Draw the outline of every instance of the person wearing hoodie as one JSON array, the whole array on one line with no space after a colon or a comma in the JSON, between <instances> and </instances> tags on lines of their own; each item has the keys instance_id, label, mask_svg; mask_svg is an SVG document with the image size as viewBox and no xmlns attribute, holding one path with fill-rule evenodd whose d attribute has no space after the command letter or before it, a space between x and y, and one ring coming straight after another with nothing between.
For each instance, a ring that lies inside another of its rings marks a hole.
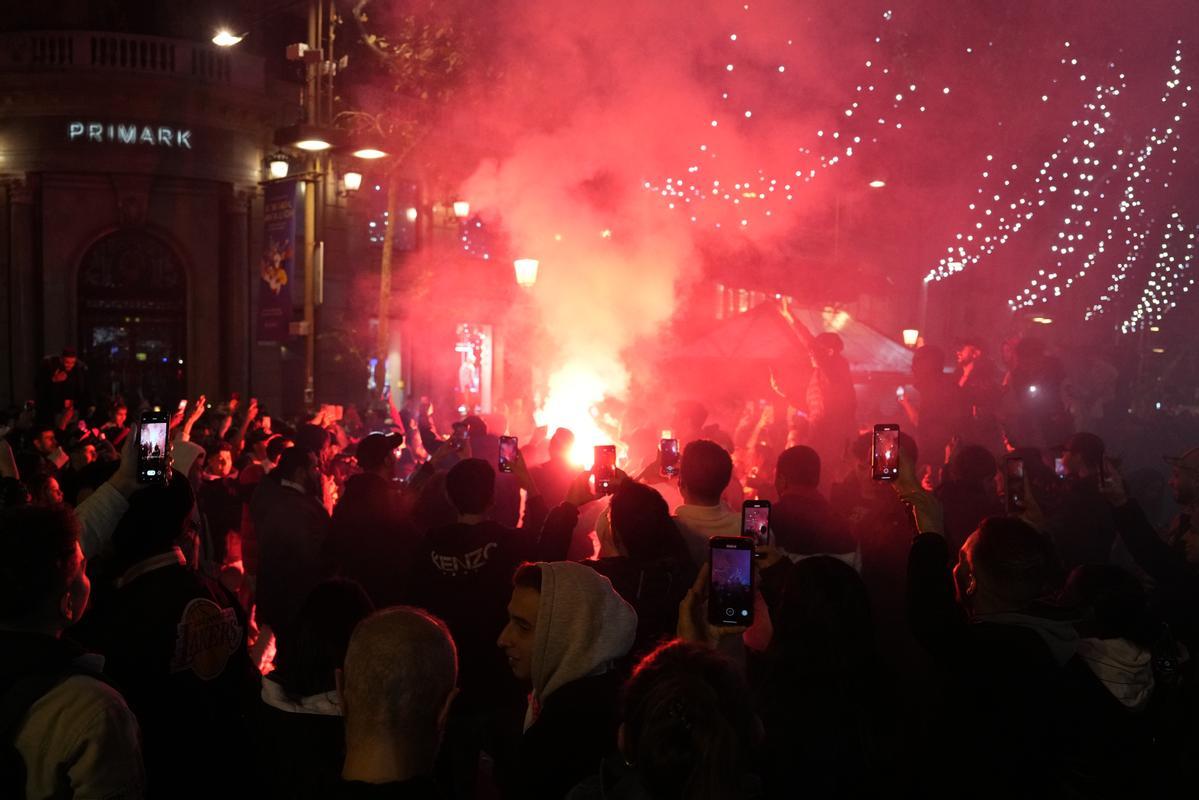
<instances>
[{"instance_id":1,"label":"person wearing hoodie","mask_svg":"<svg viewBox=\"0 0 1199 800\"><path fill-rule=\"evenodd\" d=\"M918 485L909 462L901 461L901 475L894 490L913 508L919 533L911 545L908 563L907 606L911 630L941 674L947 707L954 716L938 726L944 733L943 773L924 777L946 783L925 788L944 791L969 781L984 796L1026 796L1065 791L1074 783L1080 753L1086 749L1086 737L1077 724L1083 716L1074 701L1086 693L1079 687L1095 680L1077 656L1078 636L1069 620L1041 601L1054 593L1057 571L1050 541L1022 519L989 517L965 540L951 574L940 503ZM987 775L985 787L970 777ZM968 735L963 735L962 722L968 723Z\"/></svg>"},{"instance_id":2,"label":"person wearing hoodie","mask_svg":"<svg viewBox=\"0 0 1199 800\"><path fill-rule=\"evenodd\" d=\"M603 758L616 748L617 700L623 675L614 666L630 652L636 635L638 615L618 594L606 577L577 562L550 562L522 565L513 578L514 586L508 608L509 621L498 641L516 678L532 683L515 777L519 787L516 796L535 799L560 800L581 780L596 773Z\"/></svg>"},{"instance_id":3,"label":"person wearing hoodie","mask_svg":"<svg viewBox=\"0 0 1199 800\"><path fill-rule=\"evenodd\" d=\"M686 542L692 561L697 564L703 564L708 558L708 540L715 536L740 536L740 512L729 509L720 498L732 476L733 464L729 453L715 442L701 439L686 444L681 458L678 488L685 502L675 512L675 519Z\"/></svg>"}]
</instances>

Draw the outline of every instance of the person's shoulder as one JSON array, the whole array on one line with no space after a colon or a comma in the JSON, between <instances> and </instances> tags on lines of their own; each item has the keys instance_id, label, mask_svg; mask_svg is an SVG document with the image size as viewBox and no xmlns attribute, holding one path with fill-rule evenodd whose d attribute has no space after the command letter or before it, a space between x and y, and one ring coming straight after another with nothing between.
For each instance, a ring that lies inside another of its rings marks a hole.
<instances>
[{"instance_id":1,"label":"person's shoulder","mask_svg":"<svg viewBox=\"0 0 1199 800\"><path fill-rule=\"evenodd\" d=\"M129 720L133 716L124 698L117 689L98 677L85 673L77 673L70 675L53 687L34 704L29 713L30 721L42 715L55 721L55 728L66 725L99 725L108 720Z\"/></svg>"}]
</instances>

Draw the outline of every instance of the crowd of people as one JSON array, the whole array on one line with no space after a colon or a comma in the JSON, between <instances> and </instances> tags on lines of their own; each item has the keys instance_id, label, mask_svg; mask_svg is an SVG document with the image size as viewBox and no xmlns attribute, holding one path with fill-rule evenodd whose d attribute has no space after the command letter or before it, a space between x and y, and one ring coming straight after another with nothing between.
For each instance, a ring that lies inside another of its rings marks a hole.
<instances>
[{"instance_id":1,"label":"crowd of people","mask_svg":"<svg viewBox=\"0 0 1199 800\"><path fill-rule=\"evenodd\" d=\"M718 419L697 399L596 413L623 454L610 495L599 492L590 472L572 461L576 435L516 415L446 414L422 398L352 407L324 405L298 419L270 418L254 399L170 405L168 480L144 484L137 471L139 406L89 397L74 352L47 360L37 399L0 417L0 797L485 798L675 800L937 795L1109 797L1152 796L1198 782L1199 728L1195 657L1199 643L1199 447L1174 446L1157 471L1133 468L1103 437L1079 427L1056 359L1036 340L1013 343L1003 372L976 342L962 344L954 372L940 349L920 348L893 420L859 420L852 385L837 336L794 328L814 367L804 398L749 400L739 418ZM742 535L741 502L771 500L768 538L755 549L752 625L719 627L708 620L710 538ZM900 423L898 480L872 480L870 423ZM657 445L663 429L682 444L678 469L665 469ZM521 439L510 472L498 470L499 434ZM1016 455L1024 466L1015 507L1004 461Z\"/></svg>"}]
</instances>

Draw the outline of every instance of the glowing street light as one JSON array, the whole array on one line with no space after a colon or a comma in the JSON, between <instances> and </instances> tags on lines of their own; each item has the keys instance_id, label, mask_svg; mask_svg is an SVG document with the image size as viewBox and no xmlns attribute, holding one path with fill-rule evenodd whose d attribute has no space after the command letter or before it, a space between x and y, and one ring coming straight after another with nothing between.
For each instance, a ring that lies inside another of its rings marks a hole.
<instances>
[{"instance_id":1,"label":"glowing street light","mask_svg":"<svg viewBox=\"0 0 1199 800\"><path fill-rule=\"evenodd\" d=\"M285 179L289 173L290 163L287 157L283 152L279 151L269 157L268 168L271 180L278 180Z\"/></svg>"},{"instance_id":2,"label":"glowing street light","mask_svg":"<svg viewBox=\"0 0 1199 800\"><path fill-rule=\"evenodd\" d=\"M245 37L245 33L236 34L225 28L221 28L213 36L211 40L213 44L222 47L231 47L241 42Z\"/></svg>"},{"instance_id":3,"label":"glowing street light","mask_svg":"<svg viewBox=\"0 0 1199 800\"><path fill-rule=\"evenodd\" d=\"M410 207L405 211L406 219L410 222L416 222L418 215L418 210L414 207Z\"/></svg>"},{"instance_id":4,"label":"glowing street light","mask_svg":"<svg viewBox=\"0 0 1199 800\"><path fill-rule=\"evenodd\" d=\"M868 186L871 188L878 189L886 187L886 182L881 179L876 179L869 182Z\"/></svg>"},{"instance_id":5,"label":"glowing street light","mask_svg":"<svg viewBox=\"0 0 1199 800\"><path fill-rule=\"evenodd\" d=\"M916 347L919 340L919 329L902 329L902 337L904 345L910 349L914 349Z\"/></svg>"},{"instance_id":6,"label":"glowing street light","mask_svg":"<svg viewBox=\"0 0 1199 800\"><path fill-rule=\"evenodd\" d=\"M348 171L343 174L343 186L346 193L358 191L361 187L363 179L362 173L354 171Z\"/></svg>"},{"instance_id":7,"label":"glowing street light","mask_svg":"<svg viewBox=\"0 0 1199 800\"><path fill-rule=\"evenodd\" d=\"M520 258L513 261L517 284L523 288L531 288L535 285L537 278L539 266L539 262L537 259L525 258Z\"/></svg>"},{"instance_id":8,"label":"glowing street light","mask_svg":"<svg viewBox=\"0 0 1199 800\"><path fill-rule=\"evenodd\" d=\"M352 154L355 157L366 160L374 160L383 158L388 154L384 151L374 147L363 147L353 151Z\"/></svg>"},{"instance_id":9,"label":"glowing street light","mask_svg":"<svg viewBox=\"0 0 1199 800\"><path fill-rule=\"evenodd\" d=\"M470 202L462 200L457 200L452 204L455 217L459 219L463 219L469 216L470 210Z\"/></svg>"}]
</instances>

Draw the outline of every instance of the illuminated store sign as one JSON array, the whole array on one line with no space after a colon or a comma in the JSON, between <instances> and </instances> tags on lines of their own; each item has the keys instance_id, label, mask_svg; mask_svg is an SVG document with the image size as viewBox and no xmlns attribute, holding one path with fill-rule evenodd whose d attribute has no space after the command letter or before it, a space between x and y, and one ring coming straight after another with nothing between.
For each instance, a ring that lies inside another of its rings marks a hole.
<instances>
[{"instance_id":1,"label":"illuminated store sign","mask_svg":"<svg viewBox=\"0 0 1199 800\"><path fill-rule=\"evenodd\" d=\"M179 129L166 126L72 121L68 125L68 141L107 142L125 144L138 144L177 148L192 149L190 138L192 133L190 129Z\"/></svg>"}]
</instances>

